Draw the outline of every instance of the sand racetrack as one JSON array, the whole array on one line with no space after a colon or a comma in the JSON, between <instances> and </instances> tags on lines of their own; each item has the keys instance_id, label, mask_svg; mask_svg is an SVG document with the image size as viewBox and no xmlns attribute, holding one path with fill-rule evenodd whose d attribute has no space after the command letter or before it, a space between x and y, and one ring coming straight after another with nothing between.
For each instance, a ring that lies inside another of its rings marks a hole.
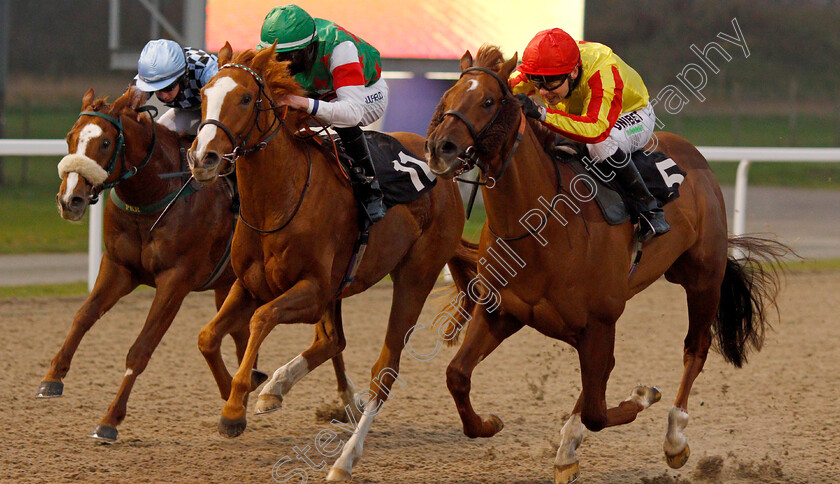
<instances>
[{"instance_id":1,"label":"sand racetrack","mask_svg":"<svg viewBox=\"0 0 840 484\"><path fill-rule=\"evenodd\" d=\"M254 397L249 403L248 430L236 440L220 437L215 429L223 403L196 344L198 331L214 314L212 294L191 294L133 391L117 445L101 444L87 437L106 411L123 377L125 356L141 326L153 294L148 290L131 294L97 324L82 342L66 380L64 397L44 401L33 398L38 385L68 329L82 298L0 300L3 336L0 348L0 427L0 481L53 482L272 482L272 466L285 455L294 458L293 447L311 446L317 433L331 424L316 418L316 410L334 399L334 375L329 362L308 376L288 395L280 412L253 416ZM664 398L628 425L588 434L578 452L584 483L634 483L771 482L804 483L840 482L840 408L837 404L840 361L840 271L788 274L780 302L782 318L768 334L764 350L739 371L712 353L694 388L689 409L691 419L686 431L693 453L686 467L677 471L668 469L661 454L667 415L679 384L687 319L683 290L662 280L631 301L617 328L616 361L607 394L610 405L624 399L637 383L657 384ZM559 432L580 389L577 355L570 347L527 328L508 340L477 368L473 380L473 402L479 413L496 413L505 421L505 429L492 439L471 440L465 437L445 382L445 368L455 351L446 347L431 361L421 362L403 353L401 374L406 386L399 386L375 421L353 480L362 483L550 483ZM390 285L383 284L344 303L347 371L359 387L366 386L381 346L390 300ZM312 342L311 326L277 327L262 346L260 368L270 372L299 353ZM418 331L415 348L422 353L433 348L432 331ZM429 301L420 320L428 325L443 305L443 299ZM309 482L323 482L326 468L308 471ZM231 340L223 347L228 364L235 362ZM306 465L297 461L283 466L283 472ZM324 461L313 449L309 454L317 465Z\"/></svg>"}]
</instances>

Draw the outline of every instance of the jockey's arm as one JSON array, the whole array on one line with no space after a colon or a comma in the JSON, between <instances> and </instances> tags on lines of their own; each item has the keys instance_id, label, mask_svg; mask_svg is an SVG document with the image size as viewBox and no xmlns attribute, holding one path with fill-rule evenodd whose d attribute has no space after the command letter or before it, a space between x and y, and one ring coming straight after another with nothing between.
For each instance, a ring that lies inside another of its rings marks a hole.
<instances>
[{"instance_id":1,"label":"jockey's arm","mask_svg":"<svg viewBox=\"0 0 840 484\"><path fill-rule=\"evenodd\" d=\"M342 126L356 126L361 122L364 112L365 79L357 48L352 42L346 41L336 46L330 59L330 70L336 95L336 100L327 102L291 95L286 96L281 101L295 108L305 110L324 123Z\"/></svg>"},{"instance_id":2,"label":"jockey's arm","mask_svg":"<svg viewBox=\"0 0 840 484\"><path fill-rule=\"evenodd\" d=\"M595 72L589 79L583 79L589 92L580 115L571 114L559 109L547 108L545 123L550 129L567 138L578 142L591 144L605 140L622 112L622 100L623 82L616 66L607 66Z\"/></svg>"},{"instance_id":3,"label":"jockey's arm","mask_svg":"<svg viewBox=\"0 0 840 484\"><path fill-rule=\"evenodd\" d=\"M207 61L205 66L198 75L198 79L197 79L200 88L208 84L211 79L218 73L219 68L217 60L214 56L208 56L209 60Z\"/></svg>"},{"instance_id":4,"label":"jockey's arm","mask_svg":"<svg viewBox=\"0 0 840 484\"><path fill-rule=\"evenodd\" d=\"M572 114L560 109L552 108L543 99L543 104L547 104L546 117L542 122L548 128L566 138L581 143L596 143L607 138L610 131L621 114L622 108L622 90L623 82L619 73L611 64L598 71L588 79L581 79L587 86L578 86L578 90L585 87L589 92L581 115ZM515 71L508 81L513 94L523 93L529 96L541 97L524 75Z\"/></svg>"}]
</instances>

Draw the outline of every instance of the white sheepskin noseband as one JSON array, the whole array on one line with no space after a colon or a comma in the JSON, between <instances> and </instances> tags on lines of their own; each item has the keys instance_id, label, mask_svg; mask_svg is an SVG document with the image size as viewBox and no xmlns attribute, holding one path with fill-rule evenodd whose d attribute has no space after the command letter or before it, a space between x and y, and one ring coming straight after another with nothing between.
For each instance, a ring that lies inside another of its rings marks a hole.
<instances>
[{"instance_id":1,"label":"white sheepskin noseband","mask_svg":"<svg viewBox=\"0 0 840 484\"><path fill-rule=\"evenodd\" d=\"M58 175L62 180L69 173L73 172L77 173L93 186L97 186L103 184L108 177L108 173L92 159L82 154L68 154L58 163Z\"/></svg>"}]
</instances>

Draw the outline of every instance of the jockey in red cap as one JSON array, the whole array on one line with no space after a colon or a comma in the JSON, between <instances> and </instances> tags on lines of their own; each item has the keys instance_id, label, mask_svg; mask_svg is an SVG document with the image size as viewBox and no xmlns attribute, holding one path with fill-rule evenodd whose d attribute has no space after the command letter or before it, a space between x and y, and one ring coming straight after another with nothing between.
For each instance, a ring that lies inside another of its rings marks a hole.
<instances>
[{"instance_id":1,"label":"jockey in red cap","mask_svg":"<svg viewBox=\"0 0 840 484\"><path fill-rule=\"evenodd\" d=\"M509 80L512 90L519 100L526 115L541 121L545 126L564 137L587 145L590 157L596 162L606 160L612 169L612 173L601 164L596 171L603 182L614 181L636 202L640 217L639 238L643 241L670 230L658 202L649 192L630 157L631 153L642 149L651 140L656 119L647 90L639 74L620 58L607 46L592 42L577 42L566 32L558 28L540 31L529 43L524 51L521 64ZM538 105L532 98L536 99L543 105Z\"/></svg>"}]
</instances>

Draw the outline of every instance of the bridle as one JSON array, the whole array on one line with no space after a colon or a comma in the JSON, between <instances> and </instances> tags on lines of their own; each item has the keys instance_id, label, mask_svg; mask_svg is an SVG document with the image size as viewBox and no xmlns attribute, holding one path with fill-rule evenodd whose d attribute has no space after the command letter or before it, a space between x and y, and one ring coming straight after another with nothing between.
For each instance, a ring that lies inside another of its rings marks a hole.
<instances>
[{"instance_id":1,"label":"bridle","mask_svg":"<svg viewBox=\"0 0 840 484\"><path fill-rule=\"evenodd\" d=\"M477 166L484 175L485 181L464 180L459 178L458 181L480 185L485 185L491 189L506 171L523 137L526 122L524 115L520 113L520 122L516 139L510 151L504 160L500 169L495 175L489 174L489 167L479 159L475 146L489 128L497 122L499 115L507 103L514 99L506 82L496 73L489 69L481 67L469 67L462 72L460 78L470 72L479 72L491 75L498 82L503 94L502 99L492 118L481 130L477 132L471 121L461 112L453 109L445 112L443 116L451 115L457 118L466 125L473 140L473 144L467 147L458 158L462 165L456 175L459 175Z\"/></svg>"},{"instance_id":2,"label":"bridle","mask_svg":"<svg viewBox=\"0 0 840 484\"><path fill-rule=\"evenodd\" d=\"M526 120L524 113L520 112L520 121L515 141L510 151L504 160L498 173L493 176L488 174L488 167L478 157L474 145L485 132L497 121L498 117L506 102L514 98L506 82L496 73L491 70L480 67L469 67L462 72L461 77L468 72L475 71L491 75L498 83L503 93L503 97L498 108L487 125L478 132L464 114L455 110L446 111L443 116L452 115L462 121L470 131L474 144L466 148L463 154L458 158L463 164L457 175L478 166L486 180L481 182L481 177L477 180L468 180L460 178L455 178L459 181L474 185L467 209L467 218L472 207L478 185L484 185L490 190L506 171L524 135ZM536 228L530 228L523 234L516 236L502 236L495 232L488 222L487 226L489 230L496 238L507 242L522 240L539 232L545 225L547 219L541 219L540 225ZM558 194L562 187L559 166L554 162L554 167L558 183Z\"/></svg>"},{"instance_id":3,"label":"bridle","mask_svg":"<svg viewBox=\"0 0 840 484\"><path fill-rule=\"evenodd\" d=\"M235 171L235 163L239 157L260 151L266 147L268 143L279 131L285 123L288 112L288 105L278 106L265 89L265 84L261 76L252 69L244 65L233 63L227 63L219 69L232 68L237 68L245 71L250 74L259 87L259 93L255 103L254 115L244 135L234 136L231 130L218 120L210 119L203 121L199 126L199 130L204 126L209 124L220 128L228 137L233 147L231 152L223 156L230 164L230 169L229 173ZM238 218L244 225L260 234L265 235L280 231L292 221L298 212L310 185L312 170L312 160L307 144L307 151L308 169L307 178L299 199L290 217L278 227L268 230L261 229L244 220L240 204ZM264 129L259 126L259 114L264 111L271 111L275 113L274 119L269 126ZM255 128L261 135L270 129L269 133L250 147L245 145ZM269 107L263 109L262 104L263 97L268 101ZM277 114L275 110L283 108L282 116Z\"/></svg>"},{"instance_id":4,"label":"bridle","mask_svg":"<svg viewBox=\"0 0 840 484\"><path fill-rule=\"evenodd\" d=\"M134 176L137 172L148 164L156 147L155 118L158 112L157 108L153 106L143 106L137 109L137 112L148 112L152 123L152 128L151 130L152 138L150 146L144 159L141 163L126 170L125 149L125 138L121 118L102 113L95 111L82 111L78 117L89 116L99 117L108 121L117 129L118 133L114 152L105 170L109 178L116 167L117 159L121 157L121 168L124 173L115 181L103 184L96 190L91 192L90 204L94 204L98 202L99 193L103 190L113 188L123 181Z\"/></svg>"},{"instance_id":5,"label":"bridle","mask_svg":"<svg viewBox=\"0 0 840 484\"><path fill-rule=\"evenodd\" d=\"M250 122L250 126L243 135L234 136L231 130L218 120L208 119L199 124L198 130L207 125L213 125L221 129L229 139L233 147L231 152L222 157L231 164L230 172L234 170L236 160L242 156L259 151L265 148L270 140L278 133L285 121L289 106L282 106L284 110L282 116L275 115L271 124L265 130L259 126L259 114L264 111L275 111L281 107L276 104L266 91L264 82L260 75L247 66L234 63L227 63L218 70L229 68L237 68L248 72L257 84L259 89L259 93L254 104L255 108ZM271 130L265 137L257 141L254 145L247 147L245 144L255 129L261 133ZM270 106L263 109L263 98L267 99Z\"/></svg>"}]
</instances>

